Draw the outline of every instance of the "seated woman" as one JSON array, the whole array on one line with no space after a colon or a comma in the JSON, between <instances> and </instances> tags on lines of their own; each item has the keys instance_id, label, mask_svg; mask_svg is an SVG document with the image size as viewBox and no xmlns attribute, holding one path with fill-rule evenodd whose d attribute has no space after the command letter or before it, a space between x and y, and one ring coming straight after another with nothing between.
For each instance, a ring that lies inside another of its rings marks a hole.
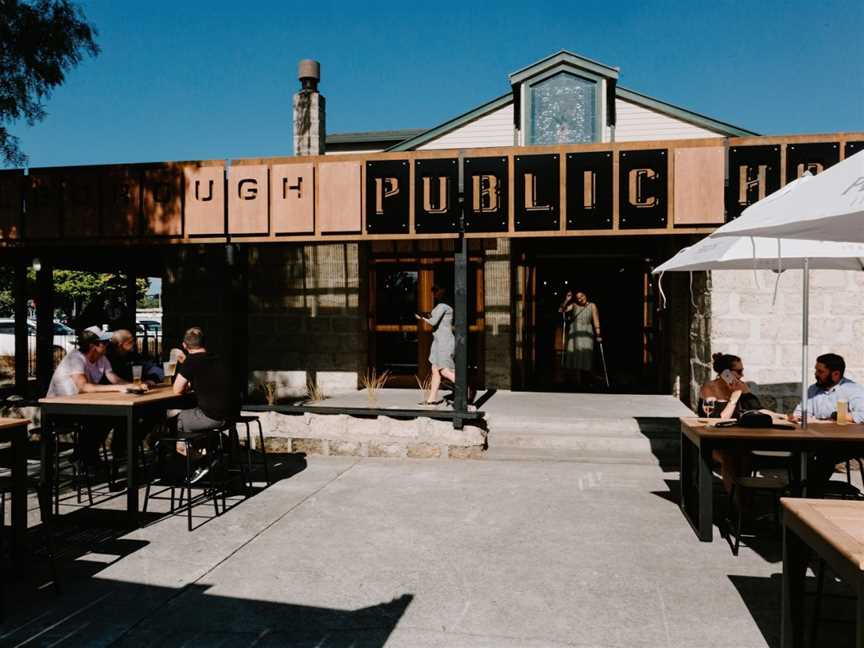
<instances>
[{"instance_id":1,"label":"seated woman","mask_svg":"<svg viewBox=\"0 0 864 648\"><path fill-rule=\"evenodd\" d=\"M748 385L742 381L744 370L740 357L729 354L716 353L712 355L713 361L712 367L717 374L716 378L702 385L700 392L699 415L706 416L705 401L715 403L717 408L722 407L719 413L719 418L735 418L742 409L760 409L758 399L750 393ZM749 475L751 468L751 456L749 451L727 450L715 450L712 457L721 464L721 476L725 491L730 493L735 476ZM717 414L715 411L708 414Z\"/></svg>"}]
</instances>

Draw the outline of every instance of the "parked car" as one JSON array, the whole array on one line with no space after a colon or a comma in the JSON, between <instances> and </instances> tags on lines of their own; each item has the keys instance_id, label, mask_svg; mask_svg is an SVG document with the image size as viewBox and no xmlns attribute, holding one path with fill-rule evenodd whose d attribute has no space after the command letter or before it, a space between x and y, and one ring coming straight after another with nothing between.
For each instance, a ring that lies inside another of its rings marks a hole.
<instances>
[{"instance_id":1,"label":"parked car","mask_svg":"<svg viewBox=\"0 0 864 648\"><path fill-rule=\"evenodd\" d=\"M58 361L58 354L60 359L69 351L76 347L77 337L73 329L55 320L53 324L53 342L55 357L55 365ZM0 356L15 356L15 320L11 318L0 318ZM36 348L36 321L27 319L28 335L28 349L31 354L35 354Z\"/></svg>"}]
</instances>

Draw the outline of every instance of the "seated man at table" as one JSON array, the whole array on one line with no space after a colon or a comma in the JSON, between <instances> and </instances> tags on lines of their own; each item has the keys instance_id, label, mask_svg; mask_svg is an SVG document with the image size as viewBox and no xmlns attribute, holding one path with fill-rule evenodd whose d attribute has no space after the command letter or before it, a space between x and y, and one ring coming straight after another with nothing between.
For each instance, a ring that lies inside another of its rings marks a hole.
<instances>
[{"instance_id":1,"label":"seated man at table","mask_svg":"<svg viewBox=\"0 0 864 648\"><path fill-rule=\"evenodd\" d=\"M229 372L219 355L209 352L205 347L203 331L198 327L192 327L186 331L183 341L184 353L179 353L177 371L173 389L176 394L182 394L192 388L197 398L197 407L181 411L177 419L178 435L190 435L219 427L225 424L227 418L239 414L239 399L233 394ZM199 467L196 471L193 480L199 479L207 471L205 467ZM178 442L176 449L179 454L185 455L186 445ZM207 439L202 439L200 443L205 444ZM192 459L198 460L198 455Z\"/></svg>"},{"instance_id":2,"label":"seated man at table","mask_svg":"<svg viewBox=\"0 0 864 648\"><path fill-rule=\"evenodd\" d=\"M155 363L145 359L137 352L135 336L128 330L124 329L118 329L113 332L110 342L107 348L106 355L115 373L128 382L132 382L133 376L132 366L139 364L142 368L142 381L152 387L162 382L164 378L162 367Z\"/></svg>"},{"instance_id":3,"label":"seated man at table","mask_svg":"<svg viewBox=\"0 0 864 648\"><path fill-rule=\"evenodd\" d=\"M105 357L107 343L111 338L111 334L94 326L86 329L79 335L77 349L69 352L59 364L53 375L46 396L69 396L81 393L106 392L125 392L129 384L114 372L110 363ZM104 441L114 424L112 421L94 421L87 424L87 434L82 435L79 448L80 459L92 464L98 463L98 449ZM101 384L104 379L108 384Z\"/></svg>"},{"instance_id":4,"label":"seated man at table","mask_svg":"<svg viewBox=\"0 0 864 648\"><path fill-rule=\"evenodd\" d=\"M828 353L819 356L816 361L814 372L815 383L808 388L807 410L809 422L832 421L837 419L837 401L846 401L850 420L855 423L864 423L864 387L845 377L846 364L842 356L832 353ZM855 457L841 450L811 456L808 468L808 496L819 497L834 471L836 465ZM797 421L801 419L801 404L798 404L791 418Z\"/></svg>"}]
</instances>

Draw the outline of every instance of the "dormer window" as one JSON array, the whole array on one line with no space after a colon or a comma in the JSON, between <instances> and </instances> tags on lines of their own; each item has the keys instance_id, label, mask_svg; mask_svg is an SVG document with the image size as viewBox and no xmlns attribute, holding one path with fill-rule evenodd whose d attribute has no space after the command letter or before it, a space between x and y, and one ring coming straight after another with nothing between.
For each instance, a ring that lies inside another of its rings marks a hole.
<instances>
[{"instance_id":1,"label":"dormer window","mask_svg":"<svg viewBox=\"0 0 864 648\"><path fill-rule=\"evenodd\" d=\"M542 145L589 143L601 140L600 116L601 110L599 80L590 79L567 72L560 71L544 79L528 83L527 92L528 131L527 144Z\"/></svg>"}]
</instances>

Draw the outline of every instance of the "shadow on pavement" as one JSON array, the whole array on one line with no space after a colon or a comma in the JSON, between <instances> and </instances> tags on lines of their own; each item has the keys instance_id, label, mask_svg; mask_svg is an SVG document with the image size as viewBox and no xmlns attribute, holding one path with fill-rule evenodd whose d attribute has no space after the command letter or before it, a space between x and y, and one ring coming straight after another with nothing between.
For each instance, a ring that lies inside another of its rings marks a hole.
<instances>
[{"instance_id":1,"label":"shadow on pavement","mask_svg":"<svg viewBox=\"0 0 864 648\"><path fill-rule=\"evenodd\" d=\"M781 620L782 574L777 573L767 577L758 577L730 575L729 579L736 588L770 648L781 648ZM855 641L855 601L850 597L851 589L827 576L826 570L825 592L823 596L818 635L815 646L837 648L853 648ZM813 616L814 595L807 595L805 602L806 627L808 635ZM808 577L806 587L808 593L815 592L815 577ZM803 645L808 645L809 638L805 638Z\"/></svg>"}]
</instances>

